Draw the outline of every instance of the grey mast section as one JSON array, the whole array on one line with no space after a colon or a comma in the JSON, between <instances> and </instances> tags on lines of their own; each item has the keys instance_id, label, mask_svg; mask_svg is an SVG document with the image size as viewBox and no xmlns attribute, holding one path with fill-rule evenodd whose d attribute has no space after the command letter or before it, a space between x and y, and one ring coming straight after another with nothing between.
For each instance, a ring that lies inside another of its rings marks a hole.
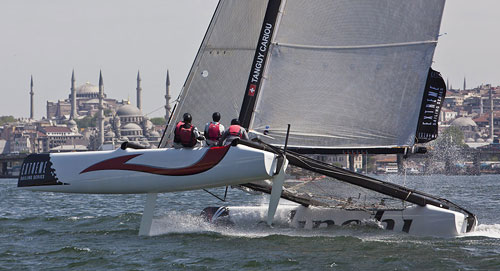
<instances>
[{"instance_id":1,"label":"grey mast section","mask_svg":"<svg viewBox=\"0 0 500 271\"><path fill-rule=\"evenodd\" d=\"M165 120L168 121L170 117L171 111L170 101L171 97L170 92L170 85L169 72L167 69L166 82L166 93L165 98L166 102L165 107L166 112L165 115Z\"/></svg>"},{"instance_id":2,"label":"grey mast section","mask_svg":"<svg viewBox=\"0 0 500 271\"><path fill-rule=\"evenodd\" d=\"M30 91L30 119L33 120L34 118L34 91L33 89L34 85L33 81L33 77L31 74Z\"/></svg>"},{"instance_id":3,"label":"grey mast section","mask_svg":"<svg viewBox=\"0 0 500 271\"><path fill-rule=\"evenodd\" d=\"M102 71L100 71L99 80L99 114L98 118L99 122L99 143L101 146L104 142L104 108L103 104L104 94L104 88L103 84Z\"/></svg>"},{"instance_id":4,"label":"grey mast section","mask_svg":"<svg viewBox=\"0 0 500 271\"><path fill-rule=\"evenodd\" d=\"M74 119L77 117L76 102L76 94L75 79L74 70L72 71L71 84L71 110L70 119Z\"/></svg>"},{"instance_id":5,"label":"grey mast section","mask_svg":"<svg viewBox=\"0 0 500 271\"><path fill-rule=\"evenodd\" d=\"M137 89L136 87L137 95L137 108L140 110L142 110L142 101L141 97L142 93L141 82L140 71L138 71L137 76Z\"/></svg>"}]
</instances>

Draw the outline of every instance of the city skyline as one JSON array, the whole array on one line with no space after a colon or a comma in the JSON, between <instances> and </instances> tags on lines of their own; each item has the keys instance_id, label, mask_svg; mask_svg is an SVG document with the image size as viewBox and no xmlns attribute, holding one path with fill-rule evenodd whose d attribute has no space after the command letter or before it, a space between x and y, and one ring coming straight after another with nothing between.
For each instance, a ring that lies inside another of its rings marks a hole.
<instances>
[{"instance_id":1,"label":"city skyline","mask_svg":"<svg viewBox=\"0 0 500 271\"><path fill-rule=\"evenodd\" d=\"M77 86L90 82L97 86L100 69L103 73L105 91L108 96L120 99L130 98L132 104L136 105L135 93L137 70L141 72L143 113L153 117L164 117L165 73L170 69L171 92L172 100L176 98L185 80L218 1L214 0L160 1L135 2L131 1L66 1L60 0L48 2L7 0L3 2L0 11L0 32L6 39L0 46L0 80L3 84L0 95L10 97L0 102L0 115L12 115L16 117L30 117L30 76L33 75L35 107L34 119L39 119L46 114L46 101L67 98L71 88L71 73L74 68ZM500 7L500 3L493 0L483 0L473 4L465 0L451 0L446 3L441 29L441 36L435 53L433 66L456 88L462 88L466 76L468 88L488 83L500 86L500 78L495 63L500 63L500 57L495 48L499 41L495 35L500 22L495 13Z\"/></svg>"}]
</instances>

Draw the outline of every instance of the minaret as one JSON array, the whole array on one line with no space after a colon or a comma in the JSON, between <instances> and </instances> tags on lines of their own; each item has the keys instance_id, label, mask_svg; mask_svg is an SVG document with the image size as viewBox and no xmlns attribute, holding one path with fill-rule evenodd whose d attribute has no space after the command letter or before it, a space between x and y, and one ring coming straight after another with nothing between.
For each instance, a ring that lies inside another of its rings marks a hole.
<instances>
[{"instance_id":1,"label":"minaret","mask_svg":"<svg viewBox=\"0 0 500 271\"><path fill-rule=\"evenodd\" d=\"M137 107L138 109L142 110L142 106L141 95L142 89L140 84L141 84L140 72L138 70L137 77L137 89L136 87L137 93Z\"/></svg>"},{"instance_id":2,"label":"minaret","mask_svg":"<svg viewBox=\"0 0 500 271\"><path fill-rule=\"evenodd\" d=\"M99 80L99 113L98 117L99 123L99 143L101 146L104 142L104 108L103 104L104 94L104 89L102 75L102 71L100 71Z\"/></svg>"},{"instance_id":3,"label":"minaret","mask_svg":"<svg viewBox=\"0 0 500 271\"><path fill-rule=\"evenodd\" d=\"M33 76L31 75L30 92L30 119L33 120L34 120L34 96L33 85L34 87L33 80Z\"/></svg>"},{"instance_id":4,"label":"minaret","mask_svg":"<svg viewBox=\"0 0 500 271\"><path fill-rule=\"evenodd\" d=\"M493 142L494 139L494 110L493 95L492 91L493 92L492 88L490 88L489 96L490 100L490 137Z\"/></svg>"},{"instance_id":5,"label":"minaret","mask_svg":"<svg viewBox=\"0 0 500 271\"><path fill-rule=\"evenodd\" d=\"M75 83L74 68L72 72L71 83L71 108L70 119L74 119L73 120L77 117L76 102L76 92Z\"/></svg>"},{"instance_id":6,"label":"minaret","mask_svg":"<svg viewBox=\"0 0 500 271\"><path fill-rule=\"evenodd\" d=\"M171 112L170 99L171 98L170 93L170 89L169 91L170 85L169 72L167 69L166 84L166 96L165 94L166 103L165 107L166 111L165 119L168 123L168 121L170 117Z\"/></svg>"},{"instance_id":7,"label":"minaret","mask_svg":"<svg viewBox=\"0 0 500 271\"><path fill-rule=\"evenodd\" d=\"M464 81L463 86L465 92L466 89L466 78L464 75Z\"/></svg>"},{"instance_id":8,"label":"minaret","mask_svg":"<svg viewBox=\"0 0 500 271\"><path fill-rule=\"evenodd\" d=\"M480 110L480 116L484 114L484 107L483 100L480 92L479 96Z\"/></svg>"}]
</instances>

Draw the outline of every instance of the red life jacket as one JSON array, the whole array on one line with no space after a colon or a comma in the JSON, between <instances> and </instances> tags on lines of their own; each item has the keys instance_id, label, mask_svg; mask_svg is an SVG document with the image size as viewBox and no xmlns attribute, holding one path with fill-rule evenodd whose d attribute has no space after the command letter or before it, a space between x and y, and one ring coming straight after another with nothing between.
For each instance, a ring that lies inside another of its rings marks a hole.
<instances>
[{"instance_id":1,"label":"red life jacket","mask_svg":"<svg viewBox=\"0 0 500 271\"><path fill-rule=\"evenodd\" d=\"M221 138L220 129L220 125L219 123L215 123L211 122L209 125L208 130L208 137L207 139L215 141L219 140L220 136Z\"/></svg>"},{"instance_id":2,"label":"red life jacket","mask_svg":"<svg viewBox=\"0 0 500 271\"><path fill-rule=\"evenodd\" d=\"M237 136L241 138L242 138L243 134L241 131L241 126L239 125L231 125L229 128L229 135L233 136Z\"/></svg>"},{"instance_id":3,"label":"red life jacket","mask_svg":"<svg viewBox=\"0 0 500 271\"><path fill-rule=\"evenodd\" d=\"M179 121L176 126L174 134L174 142L178 143L182 142L180 140L180 136L179 131L180 133L180 127L185 124L184 123L183 121Z\"/></svg>"},{"instance_id":4,"label":"red life jacket","mask_svg":"<svg viewBox=\"0 0 500 271\"><path fill-rule=\"evenodd\" d=\"M193 132L194 128L194 126L189 124L184 124L179 127L179 131L178 136L179 134L180 143L185 147L191 147L195 146L197 142Z\"/></svg>"}]
</instances>

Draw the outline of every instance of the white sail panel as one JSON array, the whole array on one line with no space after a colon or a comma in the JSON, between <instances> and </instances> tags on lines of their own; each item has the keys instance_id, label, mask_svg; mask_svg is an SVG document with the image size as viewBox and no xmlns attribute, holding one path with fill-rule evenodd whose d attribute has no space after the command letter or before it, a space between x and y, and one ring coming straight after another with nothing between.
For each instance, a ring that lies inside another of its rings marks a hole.
<instances>
[{"instance_id":1,"label":"white sail panel","mask_svg":"<svg viewBox=\"0 0 500 271\"><path fill-rule=\"evenodd\" d=\"M227 126L232 118L237 118L239 113L258 38L268 1L221 0L218 5L213 18L182 91L170 125L161 144L164 147L173 141L174 124L181 120L184 113L189 112L193 117L193 124L202 131L205 124L211 120L212 113L216 111L220 112L222 116L221 123Z\"/></svg>"},{"instance_id":2,"label":"white sail panel","mask_svg":"<svg viewBox=\"0 0 500 271\"><path fill-rule=\"evenodd\" d=\"M428 70L431 64L445 0L414 0L410 1L388 0L373 1L369 0L287 0L264 77L251 128L260 132L267 130L275 140L263 139L271 143L283 144L287 123L292 124L289 145L310 148L388 147L413 145L419 112Z\"/></svg>"}]
</instances>

